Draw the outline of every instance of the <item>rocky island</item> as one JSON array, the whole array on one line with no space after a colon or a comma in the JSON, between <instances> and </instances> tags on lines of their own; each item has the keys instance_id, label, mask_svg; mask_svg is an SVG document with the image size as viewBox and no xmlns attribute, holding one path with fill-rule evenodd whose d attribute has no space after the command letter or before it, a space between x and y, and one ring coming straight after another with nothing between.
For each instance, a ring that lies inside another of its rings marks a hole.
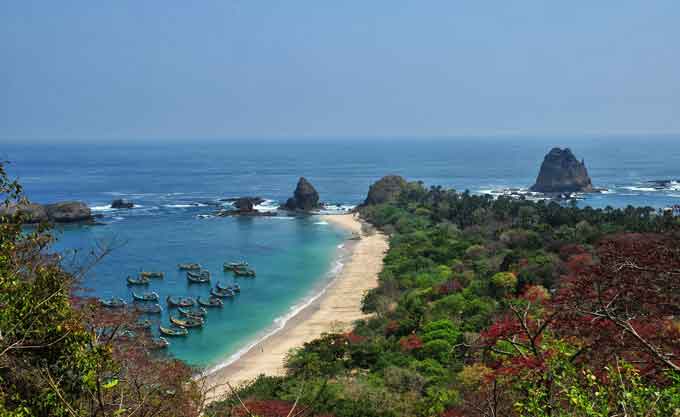
<instances>
[{"instance_id":1,"label":"rocky island","mask_svg":"<svg viewBox=\"0 0 680 417\"><path fill-rule=\"evenodd\" d=\"M110 206L111 208L116 209L130 209L134 207L134 203L131 201L123 199L117 199L113 200Z\"/></svg>"},{"instance_id":2,"label":"rocky island","mask_svg":"<svg viewBox=\"0 0 680 417\"><path fill-rule=\"evenodd\" d=\"M94 218L89 207L84 203L76 201L67 201L44 205L26 202L0 207L0 216L14 215L18 212L26 216L25 222L29 224L34 224L48 221L58 223L92 222Z\"/></svg>"},{"instance_id":3,"label":"rocky island","mask_svg":"<svg viewBox=\"0 0 680 417\"><path fill-rule=\"evenodd\" d=\"M291 211L297 211L308 212L322 208L323 206L319 201L319 194L311 183L305 177L300 177L295 190L293 197L289 198L284 205L281 206L280 209Z\"/></svg>"},{"instance_id":4,"label":"rocky island","mask_svg":"<svg viewBox=\"0 0 680 417\"><path fill-rule=\"evenodd\" d=\"M558 193L590 192L594 191L591 179L588 174L584 161L578 161L572 152L569 148L562 149L555 147L545 157L535 184L530 189L531 191L549 194Z\"/></svg>"}]
</instances>

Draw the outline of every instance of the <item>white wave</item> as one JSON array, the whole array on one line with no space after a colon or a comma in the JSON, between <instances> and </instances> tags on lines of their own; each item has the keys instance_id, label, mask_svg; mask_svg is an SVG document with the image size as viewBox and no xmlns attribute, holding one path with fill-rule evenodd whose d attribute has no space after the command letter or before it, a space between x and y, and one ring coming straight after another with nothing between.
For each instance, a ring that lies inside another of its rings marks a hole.
<instances>
[{"instance_id":1,"label":"white wave","mask_svg":"<svg viewBox=\"0 0 680 417\"><path fill-rule=\"evenodd\" d=\"M652 192L659 191L658 189L651 187L645 187L631 186L626 186L621 188L632 191L647 192Z\"/></svg>"},{"instance_id":2,"label":"white wave","mask_svg":"<svg viewBox=\"0 0 680 417\"><path fill-rule=\"evenodd\" d=\"M195 217L199 219L208 219L216 217L214 215L206 214L200 214L195 216Z\"/></svg>"},{"instance_id":3,"label":"white wave","mask_svg":"<svg viewBox=\"0 0 680 417\"><path fill-rule=\"evenodd\" d=\"M91 211L102 212L104 212L116 210L109 205L102 205L98 206L94 206L90 207Z\"/></svg>"},{"instance_id":4,"label":"white wave","mask_svg":"<svg viewBox=\"0 0 680 417\"><path fill-rule=\"evenodd\" d=\"M328 225L328 222L324 221L319 221L314 223L316 225Z\"/></svg>"},{"instance_id":5,"label":"white wave","mask_svg":"<svg viewBox=\"0 0 680 417\"><path fill-rule=\"evenodd\" d=\"M255 209L262 212L270 212L277 211L279 206L279 205L276 201L268 199L266 199L260 204L254 206Z\"/></svg>"},{"instance_id":6,"label":"white wave","mask_svg":"<svg viewBox=\"0 0 680 417\"><path fill-rule=\"evenodd\" d=\"M203 377L214 373L230 365L235 362L255 347L264 341L281 331L289 321L306 308L311 305L326 293L344 267L343 256L336 260L327 275L332 278L316 293L299 303L291 306L288 313L274 319L272 327L262 335L249 344L230 356L224 361L208 369L196 377L198 378Z\"/></svg>"},{"instance_id":7,"label":"white wave","mask_svg":"<svg viewBox=\"0 0 680 417\"><path fill-rule=\"evenodd\" d=\"M114 220L118 220L117 221L123 220L126 218L119 216L115 216L111 218Z\"/></svg>"},{"instance_id":8,"label":"white wave","mask_svg":"<svg viewBox=\"0 0 680 417\"><path fill-rule=\"evenodd\" d=\"M345 246L345 244L340 244L338 245L337 246L338 249L343 249Z\"/></svg>"},{"instance_id":9,"label":"white wave","mask_svg":"<svg viewBox=\"0 0 680 417\"><path fill-rule=\"evenodd\" d=\"M190 208L195 206L191 204L165 204L167 205L163 205L163 207L170 208Z\"/></svg>"}]
</instances>

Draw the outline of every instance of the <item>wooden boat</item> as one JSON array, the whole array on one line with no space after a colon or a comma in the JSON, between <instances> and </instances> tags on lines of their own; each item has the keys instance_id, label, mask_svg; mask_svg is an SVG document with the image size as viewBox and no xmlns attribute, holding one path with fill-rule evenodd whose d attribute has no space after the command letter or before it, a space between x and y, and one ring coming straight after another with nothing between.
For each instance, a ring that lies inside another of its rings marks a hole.
<instances>
[{"instance_id":1,"label":"wooden boat","mask_svg":"<svg viewBox=\"0 0 680 417\"><path fill-rule=\"evenodd\" d=\"M241 291L240 287L237 283L230 285L225 285L218 282L216 286L218 290L230 290L234 292L234 293L238 293Z\"/></svg>"},{"instance_id":2,"label":"wooden boat","mask_svg":"<svg viewBox=\"0 0 680 417\"><path fill-rule=\"evenodd\" d=\"M151 305L139 305L135 306L136 311L137 311L142 314L161 314L162 312L162 308L158 303Z\"/></svg>"},{"instance_id":3,"label":"wooden boat","mask_svg":"<svg viewBox=\"0 0 680 417\"><path fill-rule=\"evenodd\" d=\"M202 297L198 297L198 302L201 306L214 308L215 307L221 307L223 306L223 302L220 298L211 296L206 300Z\"/></svg>"},{"instance_id":4,"label":"wooden boat","mask_svg":"<svg viewBox=\"0 0 680 417\"><path fill-rule=\"evenodd\" d=\"M203 307L198 308L200 309L189 309L180 307L178 310L179 311L181 315L188 317L199 317L201 318L207 316L207 310Z\"/></svg>"},{"instance_id":5,"label":"wooden boat","mask_svg":"<svg viewBox=\"0 0 680 417\"><path fill-rule=\"evenodd\" d=\"M131 326L131 328L136 329L147 329L151 328L152 324L151 320L147 320L149 319L145 320L138 321Z\"/></svg>"},{"instance_id":6,"label":"wooden boat","mask_svg":"<svg viewBox=\"0 0 680 417\"><path fill-rule=\"evenodd\" d=\"M185 327L171 328L167 327L159 326L159 329L162 334L168 336L186 336L188 335L188 331Z\"/></svg>"},{"instance_id":7,"label":"wooden boat","mask_svg":"<svg viewBox=\"0 0 680 417\"><path fill-rule=\"evenodd\" d=\"M122 298L118 297L113 297L109 299L100 299L99 301L104 307L111 308L121 308L126 306L126 303Z\"/></svg>"},{"instance_id":8,"label":"wooden boat","mask_svg":"<svg viewBox=\"0 0 680 417\"><path fill-rule=\"evenodd\" d=\"M132 294L134 299L140 301L158 301L160 297L159 296L156 292L149 292L143 293L140 295L133 291Z\"/></svg>"},{"instance_id":9,"label":"wooden boat","mask_svg":"<svg viewBox=\"0 0 680 417\"><path fill-rule=\"evenodd\" d=\"M160 279L164 278L164 273L162 272L157 272L144 271L140 272L139 276L145 278L160 278Z\"/></svg>"},{"instance_id":10,"label":"wooden boat","mask_svg":"<svg viewBox=\"0 0 680 417\"><path fill-rule=\"evenodd\" d=\"M150 279L147 277L141 277L136 278L129 276L128 275L127 280L128 285L147 285L150 283Z\"/></svg>"},{"instance_id":11,"label":"wooden boat","mask_svg":"<svg viewBox=\"0 0 680 417\"><path fill-rule=\"evenodd\" d=\"M241 261L239 262L234 262L224 263L223 266L224 271L234 271L238 269L243 269L248 268L249 264L245 261Z\"/></svg>"},{"instance_id":12,"label":"wooden boat","mask_svg":"<svg viewBox=\"0 0 680 417\"><path fill-rule=\"evenodd\" d=\"M186 317L183 319L170 316L170 321L174 324L181 327L188 328L202 327L204 324L204 320L199 317Z\"/></svg>"},{"instance_id":13,"label":"wooden boat","mask_svg":"<svg viewBox=\"0 0 680 417\"><path fill-rule=\"evenodd\" d=\"M194 305L195 304L195 300L193 298L189 297L179 297L167 296L166 300L169 306L174 307L190 307Z\"/></svg>"},{"instance_id":14,"label":"wooden boat","mask_svg":"<svg viewBox=\"0 0 680 417\"><path fill-rule=\"evenodd\" d=\"M212 288L211 291L211 295L214 297L224 298L227 297L232 297L234 296L234 292L230 289L220 290L221 289Z\"/></svg>"},{"instance_id":15,"label":"wooden boat","mask_svg":"<svg viewBox=\"0 0 680 417\"><path fill-rule=\"evenodd\" d=\"M188 279L190 283L209 283L210 281L210 272L208 271L201 271L200 273L196 273L189 271L187 271L187 279Z\"/></svg>"},{"instance_id":16,"label":"wooden boat","mask_svg":"<svg viewBox=\"0 0 680 417\"><path fill-rule=\"evenodd\" d=\"M236 277L254 277L256 276L256 272L252 269L239 268L232 271Z\"/></svg>"},{"instance_id":17,"label":"wooden boat","mask_svg":"<svg viewBox=\"0 0 680 417\"><path fill-rule=\"evenodd\" d=\"M197 270L201 270L202 268L200 264L196 263L181 263L177 265L177 266L179 270L192 271Z\"/></svg>"},{"instance_id":18,"label":"wooden boat","mask_svg":"<svg viewBox=\"0 0 680 417\"><path fill-rule=\"evenodd\" d=\"M170 344L170 342L165 338L161 336L160 337L152 339L151 345L152 343L152 349L162 349L167 348Z\"/></svg>"}]
</instances>

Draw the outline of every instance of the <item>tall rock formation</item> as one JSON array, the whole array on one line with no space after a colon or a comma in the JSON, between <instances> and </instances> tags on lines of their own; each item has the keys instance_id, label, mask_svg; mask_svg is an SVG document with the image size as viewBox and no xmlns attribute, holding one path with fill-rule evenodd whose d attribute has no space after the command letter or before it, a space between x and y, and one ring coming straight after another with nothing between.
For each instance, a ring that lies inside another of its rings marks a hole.
<instances>
[{"instance_id":1,"label":"tall rock formation","mask_svg":"<svg viewBox=\"0 0 680 417\"><path fill-rule=\"evenodd\" d=\"M402 191L407 187L408 183L403 177L396 175L389 175L382 178L370 186L367 197L363 204L365 206L385 203L394 200L398 195Z\"/></svg>"},{"instance_id":2,"label":"tall rock formation","mask_svg":"<svg viewBox=\"0 0 680 417\"><path fill-rule=\"evenodd\" d=\"M286 210L297 211L309 211L321 208L319 201L319 194L310 182L305 177L300 177L295 190L293 197L289 198L285 204L281 208Z\"/></svg>"},{"instance_id":3,"label":"tall rock formation","mask_svg":"<svg viewBox=\"0 0 680 417\"><path fill-rule=\"evenodd\" d=\"M558 148L553 148L545 157L535 184L531 187L531 191L546 193L581 192L589 192L593 191L592 182L583 161L579 162L575 157L569 148L562 149Z\"/></svg>"}]
</instances>

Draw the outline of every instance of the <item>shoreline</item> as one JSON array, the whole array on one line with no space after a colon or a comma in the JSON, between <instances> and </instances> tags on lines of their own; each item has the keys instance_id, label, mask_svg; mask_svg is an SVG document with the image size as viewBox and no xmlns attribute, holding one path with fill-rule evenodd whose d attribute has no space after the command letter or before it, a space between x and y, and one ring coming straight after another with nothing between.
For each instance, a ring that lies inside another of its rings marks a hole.
<instances>
[{"instance_id":1,"label":"shoreline","mask_svg":"<svg viewBox=\"0 0 680 417\"><path fill-rule=\"evenodd\" d=\"M382 234L375 232L367 233L361 222L355 214L319 215L319 219L361 236L361 240L346 240L344 244L347 251L346 261L341 271L312 298L309 303L293 314L282 327L273 329L261 339L238 352L243 353L233 361L217 366L203 374L207 402L218 400L228 391L227 383L235 386L256 378L259 374L274 375L284 375L283 361L289 350L300 347L305 343L317 338L324 332L341 331L350 328L354 321L366 317L361 311L361 301L365 292L378 285L378 274L382 268L382 260L388 247L387 238Z\"/></svg>"}]
</instances>

